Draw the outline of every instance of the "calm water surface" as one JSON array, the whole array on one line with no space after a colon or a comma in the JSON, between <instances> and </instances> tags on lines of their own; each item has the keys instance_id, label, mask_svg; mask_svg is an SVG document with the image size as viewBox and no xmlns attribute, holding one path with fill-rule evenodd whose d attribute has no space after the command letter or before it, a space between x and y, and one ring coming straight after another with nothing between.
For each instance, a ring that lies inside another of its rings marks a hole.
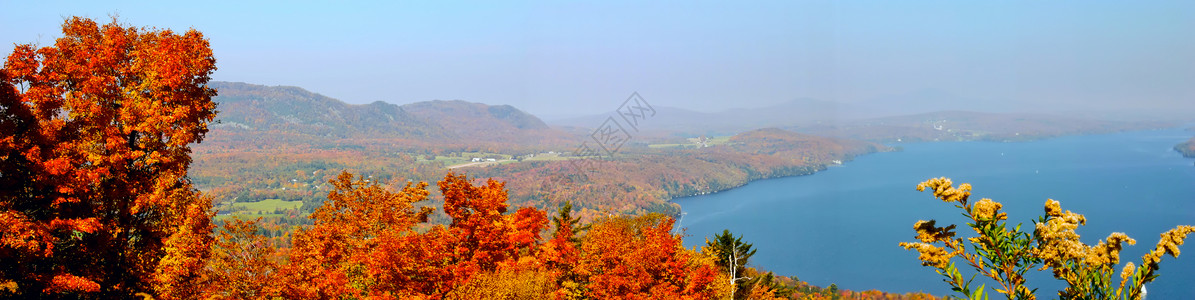
<instances>
[{"instance_id":1,"label":"calm water surface","mask_svg":"<svg viewBox=\"0 0 1195 300\"><path fill-rule=\"evenodd\" d=\"M897 242L914 240L913 222L937 218L940 224L965 224L957 209L915 189L916 184L932 177L951 177L956 185L966 182L974 184L972 199L989 198L1003 203L1012 223L1024 223L1031 232L1033 220L1043 214L1043 205L1048 197L1060 201L1064 209L1087 215L1088 224L1077 229L1084 243L1093 244L1113 232L1124 232L1139 242L1122 250L1122 260L1140 264L1140 257L1157 243L1159 234L1180 224L1195 225L1195 160L1182 157L1171 148L1193 135L1178 129L1067 137L1025 143L953 142L902 144L904 151L866 155L844 165L811 175L756 181L746 186L715 194L676 199L685 213L679 224L688 232L684 243L690 247L704 244L705 238L729 228L759 249L750 264L822 286L835 283L841 288L856 290L878 289L891 292L925 291L938 295L950 294L949 288L931 268L920 266L916 252L898 248ZM1178 260L1167 256L1161 264L1160 278L1148 286L1150 299L1195 299L1195 236L1190 237ZM1031 287L1040 287L1039 296L1052 295L1062 284L1044 272L1030 279ZM959 234L970 236L970 229Z\"/></svg>"}]
</instances>

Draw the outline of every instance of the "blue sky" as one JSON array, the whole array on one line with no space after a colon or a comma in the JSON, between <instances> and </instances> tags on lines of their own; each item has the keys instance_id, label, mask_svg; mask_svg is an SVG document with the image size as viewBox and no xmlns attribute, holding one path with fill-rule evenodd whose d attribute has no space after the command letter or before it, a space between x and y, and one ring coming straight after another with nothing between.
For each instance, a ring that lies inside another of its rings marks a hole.
<instances>
[{"instance_id":1,"label":"blue sky","mask_svg":"<svg viewBox=\"0 0 1195 300\"><path fill-rule=\"evenodd\" d=\"M52 43L65 16L78 15L105 21L115 12L127 24L184 30L193 26L209 38L218 61L214 80L297 86L352 103L384 101L398 104L435 99L457 99L494 104L509 104L540 115L603 113L613 109L634 90L653 104L711 111L735 107L756 107L803 98L852 102L932 90L978 101L993 101L1049 110L1192 107L1195 102L1195 1L792 1L744 3L709 2L516 2L500 4L477 2L373 2L235 1L141 2L99 1L73 2L0 0L0 43ZM5 45L0 53L6 56L12 49Z\"/></svg>"}]
</instances>

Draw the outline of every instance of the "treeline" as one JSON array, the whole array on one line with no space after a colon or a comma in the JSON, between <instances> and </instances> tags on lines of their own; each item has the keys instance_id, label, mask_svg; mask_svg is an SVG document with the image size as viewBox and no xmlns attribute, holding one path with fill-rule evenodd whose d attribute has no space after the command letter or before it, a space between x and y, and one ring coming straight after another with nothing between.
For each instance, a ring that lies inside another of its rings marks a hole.
<instances>
[{"instance_id":1,"label":"treeline","mask_svg":"<svg viewBox=\"0 0 1195 300\"><path fill-rule=\"evenodd\" d=\"M565 208L550 220L545 212L531 208L508 211L503 184L492 180L476 187L465 177L450 174L437 184L445 197L444 210L453 220L447 225L436 225L417 230L434 208L414 206L427 198L426 184L411 184L396 192L344 172L333 181L327 204L311 215L315 223L296 232L289 247L278 249L264 239L254 222L235 220L221 229L204 282L203 295L244 299L287 298L448 298L452 299L570 297L656 296L714 298L717 292L715 265L700 263L698 254L680 247L680 236L671 234L671 219L663 216L611 217L582 228ZM551 238L540 235L552 223Z\"/></svg>"},{"instance_id":2,"label":"treeline","mask_svg":"<svg viewBox=\"0 0 1195 300\"><path fill-rule=\"evenodd\" d=\"M789 277L777 276L746 267L747 258L755 252L741 239L724 232L698 250L685 249L669 215L653 214L635 216L608 215L587 224L576 217L568 202L551 215L536 208L509 209L503 183L491 179L474 186L467 177L449 174L437 184L445 198L442 209L453 219L448 225L428 225L427 217L432 207L415 207L429 195L424 183L407 185L397 192L344 172L333 181L328 202L311 216L315 224L298 229L288 245L279 247L269 241L255 221L233 220L221 228L199 293L209 298L258 299L282 298L293 299L359 298L364 299L811 299L937 299L930 295L917 293L901 295L814 287ZM733 269L742 280L729 280ZM734 254L742 259L723 259Z\"/></svg>"},{"instance_id":3,"label":"treeline","mask_svg":"<svg viewBox=\"0 0 1195 300\"><path fill-rule=\"evenodd\" d=\"M824 169L835 160L849 160L858 155L880 151L891 151L889 147L871 143L826 138L773 129L763 129L732 136L730 144L694 149L659 149L631 148L608 159L587 159L578 161L528 162L487 167L465 168L461 170L479 177L491 177L507 182L511 188L512 197L518 204L541 207L554 207L568 201L580 209L580 215L587 218L606 212L633 214L653 213L679 214L681 207L668 201L675 198L716 192L744 185L750 181L759 179L810 174Z\"/></svg>"},{"instance_id":4,"label":"treeline","mask_svg":"<svg viewBox=\"0 0 1195 300\"><path fill-rule=\"evenodd\" d=\"M604 212L639 214L652 212L676 215L680 207L667 201L675 198L719 191L743 185L757 179L810 174L823 169L835 160L849 160L858 155L891 149L877 144L812 136L775 129L763 129L733 136L730 144L694 149L654 149L639 145L629 145L616 155L599 158L582 158L566 156L556 161L532 161L459 169L476 177L495 178L509 183L512 204L546 209L556 207L567 201L573 202L583 217L588 219ZM322 203L319 196L327 192L326 182L339 170L347 170L383 182L434 181L443 174L446 166L442 162L429 160L434 154L387 152L379 146L370 146L364 150L334 150L313 148L308 145L287 146L283 142L264 148L209 147L198 146L191 177L197 186L216 197L219 202L275 199L304 201L302 212L309 213ZM444 220L444 215L435 215L435 219Z\"/></svg>"},{"instance_id":5,"label":"treeline","mask_svg":"<svg viewBox=\"0 0 1195 300\"><path fill-rule=\"evenodd\" d=\"M752 246L724 232L699 250L685 249L670 217L660 214L603 216L590 223L581 222L567 203L553 214L534 208L509 208L503 183L492 180L474 186L466 176L449 174L437 184L444 199L443 211L452 217L448 224L431 225L426 220L434 207L417 207L429 194L424 183L407 185L397 192L345 172L332 181L327 203L311 215L314 224L300 228L283 244L266 236L258 222L234 219L220 228L197 292L202 298L267 299L279 297L293 299L359 298L366 299L672 299L938 299L922 292L900 295L873 291L855 292L834 287L821 288L799 281L746 267ZM732 261L724 258L732 253L743 258ZM730 280L734 269L742 280Z\"/></svg>"}]
</instances>

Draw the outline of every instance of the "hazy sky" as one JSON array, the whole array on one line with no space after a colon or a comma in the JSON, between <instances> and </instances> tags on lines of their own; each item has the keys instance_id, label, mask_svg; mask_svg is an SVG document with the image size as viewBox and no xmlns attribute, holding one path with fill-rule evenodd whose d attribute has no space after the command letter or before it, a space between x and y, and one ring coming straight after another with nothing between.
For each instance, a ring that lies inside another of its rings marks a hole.
<instances>
[{"instance_id":1,"label":"hazy sky","mask_svg":"<svg viewBox=\"0 0 1195 300\"><path fill-rule=\"evenodd\" d=\"M435 99L457 99L494 104L510 104L536 114L589 114L610 111L635 90L652 104L706 111L765 105L803 98L852 102L930 89L971 99L1032 103L1049 108L1079 106L1099 108L1189 106L1195 102L1195 1L832 1L786 1L770 3L672 2L649 4L618 2L523 2L507 4L468 2L421 2L417 4L280 1L157 1L140 3L113 1L60 2L0 0L0 54L7 56L12 43L52 44L66 15L88 16L104 23L115 12L123 23L181 30L194 26L209 38L218 61L214 80L297 86L352 103L383 101L400 104Z\"/></svg>"}]
</instances>

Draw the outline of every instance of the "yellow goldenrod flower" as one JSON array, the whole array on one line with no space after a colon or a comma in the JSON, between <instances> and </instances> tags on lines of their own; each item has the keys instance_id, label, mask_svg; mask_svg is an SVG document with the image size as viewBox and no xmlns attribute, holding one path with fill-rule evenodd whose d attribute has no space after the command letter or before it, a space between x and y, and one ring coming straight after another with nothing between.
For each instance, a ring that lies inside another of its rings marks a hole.
<instances>
[{"instance_id":1,"label":"yellow goldenrod flower","mask_svg":"<svg viewBox=\"0 0 1195 300\"><path fill-rule=\"evenodd\" d=\"M1045 206L1045 211L1047 216L1054 217L1058 217L1062 216L1062 211L1060 207L1060 203L1058 201L1051 199L1047 199Z\"/></svg>"},{"instance_id":2,"label":"yellow goldenrod flower","mask_svg":"<svg viewBox=\"0 0 1195 300\"><path fill-rule=\"evenodd\" d=\"M920 253L919 260L921 260L923 266L930 266L941 269L947 268L949 264L949 259L953 257L956 253L947 251L945 248L939 247L924 243L909 243L903 242L898 244L908 250L915 249Z\"/></svg>"},{"instance_id":3,"label":"yellow goldenrod flower","mask_svg":"<svg viewBox=\"0 0 1195 300\"><path fill-rule=\"evenodd\" d=\"M1122 286L1135 271L1135 266L1133 262L1128 262L1124 267L1120 275L1120 276L1122 280Z\"/></svg>"},{"instance_id":4,"label":"yellow goldenrod flower","mask_svg":"<svg viewBox=\"0 0 1195 300\"><path fill-rule=\"evenodd\" d=\"M1052 216L1045 222L1036 224L1034 235L1038 243L1038 249L1035 250L1035 254L1042 259L1043 265L1039 270L1052 269L1056 278L1063 279L1073 275L1068 265L1088 260L1093 263L1107 261L1107 256L1101 256L1089 246L1079 241L1080 236L1074 231L1085 222L1085 216L1068 211L1061 213L1060 203L1051 199L1046 202L1046 212Z\"/></svg>"},{"instance_id":5,"label":"yellow goldenrod flower","mask_svg":"<svg viewBox=\"0 0 1195 300\"><path fill-rule=\"evenodd\" d=\"M1109 235L1106 242L1100 242L1098 246L1102 254L1108 258L1108 263L1114 265L1119 263L1119 252L1124 248L1122 243L1126 243L1130 245L1135 245L1136 241L1123 233L1116 232Z\"/></svg>"},{"instance_id":6,"label":"yellow goldenrod flower","mask_svg":"<svg viewBox=\"0 0 1195 300\"><path fill-rule=\"evenodd\" d=\"M921 220L914 224L914 228L917 233L917 239L922 242L927 243L931 243L939 241L945 241L951 239L955 234L952 230L957 226L953 225L950 225L944 228L935 226L936 220L927 221Z\"/></svg>"},{"instance_id":7,"label":"yellow goldenrod flower","mask_svg":"<svg viewBox=\"0 0 1195 300\"><path fill-rule=\"evenodd\" d=\"M1183 225L1170 230L1165 233L1161 234L1161 238L1159 241L1155 252L1159 252L1164 249L1165 253L1169 254L1173 257L1177 257L1180 253L1178 246L1182 245L1186 236L1195 231L1195 227L1191 226ZM1161 256L1160 252L1157 256L1160 261Z\"/></svg>"},{"instance_id":8,"label":"yellow goldenrod flower","mask_svg":"<svg viewBox=\"0 0 1195 300\"><path fill-rule=\"evenodd\" d=\"M976 221L984 220L989 221L995 221L1007 219L1007 215L1004 213L998 213L998 210L1002 208L1002 204L987 198L983 198L974 204L972 214Z\"/></svg>"},{"instance_id":9,"label":"yellow goldenrod flower","mask_svg":"<svg viewBox=\"0 0 1195 300\"><path fill-rule=\"evenodd\" d=\"M918 184L917 189L919 191L923 191L927 188L932 189L935 197L945 202L954 202L965 203L970 195L971 186L965 183L957 189L952 186L952 182L950 179L942 177L943 178L934 178Z\"/></svg>"},{"instance_id":10,"label":"yellow goldenrod flower","mask_svg":"<svg viewBox=\"0 0 1195 300\"><path fill-rule=\"evenodd\" d=\"M1142 257L1142 264L1127 262L1120 272L1121 281L1118 288L1111 283L1124 244L1133 245L1137 242L1122 232L1114 232L1093 246L1082 243L1076 229L1086 223L1085 216L1061 208L1060 201L1049 199L1044 203L1045 221L1035 222L1032 236L1018 229L1008 230L1000 221L1007 220L1007 214L1000 211L1003 205L985 197L973 203L968 202L972 186L964 182L955 188L949 178L931 178L917 185L917 191L932 190L934 197L945 202L958 202L954 205L976 222L967 224L979 235L966 238L955 238L954 225L937 228L934 220L917 222L914 226L919 242L899 243L907 250L917 249L922 265L934 267L956 291L962 291L968 298L983 295L982 291L970 290L970 284L949 260L958 255L979 273L1001 284L997 292L1007 295L1009 299L1034 299L1033 291L1025 285L1024 270L1041 263L1040 270L1051 269L1055 278L1065 280L1069 286L1058 292L1059 297L1066 299L1088 299L1100 295L1122 298L1139 299L1145 296L1144 285L1158 276L1155 272L1163 256L1167 254L1177 257L1186 237L1195 231L1193 226L1179 226L1162 234L1157 246ZM967 249L975 249L976 253L967 253Z\"/></svg>"}]
</instances>

